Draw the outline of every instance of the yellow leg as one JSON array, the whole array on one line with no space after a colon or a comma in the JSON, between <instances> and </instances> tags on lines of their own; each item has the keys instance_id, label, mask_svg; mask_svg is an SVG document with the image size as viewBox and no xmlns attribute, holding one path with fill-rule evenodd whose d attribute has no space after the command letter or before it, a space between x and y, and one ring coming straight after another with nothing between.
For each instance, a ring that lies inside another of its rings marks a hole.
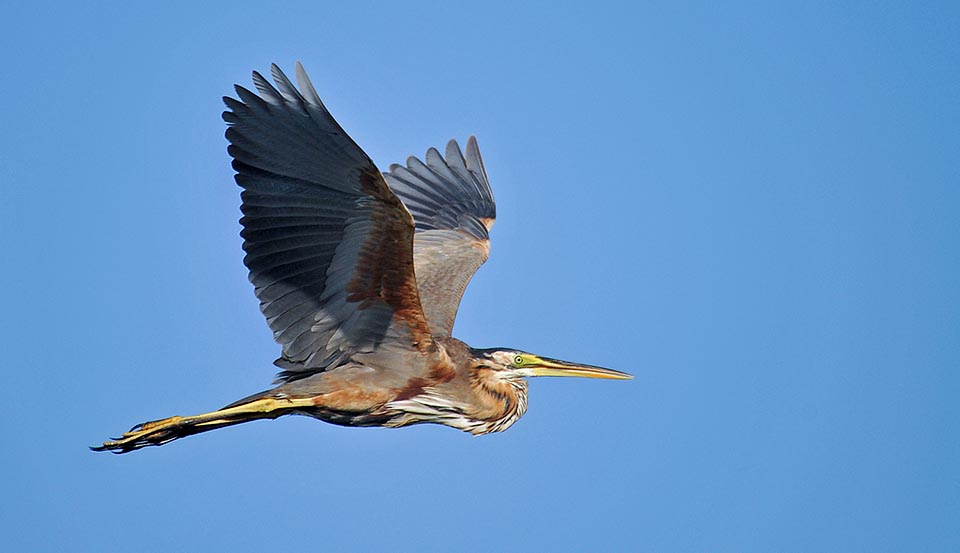
<instances>
[{"instance_id":1,"label":"yellow leg","mask_svg":"<svg viewBox=\"0 0 960 553\"><path fill-rule=\"evenodd\" d=\"M123 453L151 445L161 445L181 437L222 427L263 418L274 418L297 409L310 407L314 405L311 398L268 398L257 399L247 403L207 413L187 417L175 416L164 419L139 424L116 440L106 441L100 446L90 447L95 451L112 451L116 453Z\"/></svg>"}]
</instances>

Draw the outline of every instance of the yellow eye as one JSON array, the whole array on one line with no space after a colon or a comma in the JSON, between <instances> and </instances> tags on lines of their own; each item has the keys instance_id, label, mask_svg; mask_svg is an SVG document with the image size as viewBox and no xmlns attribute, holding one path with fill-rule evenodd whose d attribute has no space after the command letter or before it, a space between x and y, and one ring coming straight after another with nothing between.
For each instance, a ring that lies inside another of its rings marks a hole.
<instances>
[{"instance_id":1,"label":"yellow eye","mask_svg":"<svg viewBox=\"0 0 960 553\"><path fill-rule=\"evenodd\" d=\"M521 355L517 355L514 359L514 365L519 366L523 364L524 363L524 359Z\"/></svg>"}]
</instances>

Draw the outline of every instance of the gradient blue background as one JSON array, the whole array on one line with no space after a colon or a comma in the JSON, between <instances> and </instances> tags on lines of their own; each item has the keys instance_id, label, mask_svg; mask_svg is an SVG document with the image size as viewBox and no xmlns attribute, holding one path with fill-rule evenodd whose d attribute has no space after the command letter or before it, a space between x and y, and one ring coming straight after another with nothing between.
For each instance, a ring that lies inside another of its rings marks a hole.
<instances>
[{"instance_id":1,"label":"gradient blue background","mask_svg":"<svg viewBox=\"0 0 960 553\"><path fill-rule=\"evenodd\" d=\"M954 3L648 4L456 6L452 3L168 4L132 7L128 3L64 4L6 5L0 27L0 187L3 399L0 403L0 534L6 551L518 551L891 552L960 550L960 265L960 12ZM340 428L298 417L246 425L123 456L90 453L85 448L142 420L209 410L269 386L277 353L241 266L238 196L225 150L220 97L274 60L289 71L301 59L336 118L381 166L477 133L499 205L492 254L467 293L455 333L475 346L507 346L632 371L634 382L540 379L531 383L530 412L505 434L477 438L435 425L396 430Z\"/></svg>"}]
</instances>

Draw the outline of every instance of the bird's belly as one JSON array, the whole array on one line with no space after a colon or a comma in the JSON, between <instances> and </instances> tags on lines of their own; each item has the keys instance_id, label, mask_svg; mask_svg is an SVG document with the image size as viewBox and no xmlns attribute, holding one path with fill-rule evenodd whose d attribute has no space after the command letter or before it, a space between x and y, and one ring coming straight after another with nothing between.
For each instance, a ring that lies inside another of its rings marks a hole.
<instances>
[{"instance_id":1,"label":"bird's belly","mask_svg":"<svg viewBox=\"0 0 960 553\"><path fill-rule=\"evenodd\" d=\"M317 395L312 398L314 405L320 409L338 412L371 412L378 409L393 398L395 394L391 389L370 389L359 386L352 386L330 392Z\"/></svg>"}]
</instances>

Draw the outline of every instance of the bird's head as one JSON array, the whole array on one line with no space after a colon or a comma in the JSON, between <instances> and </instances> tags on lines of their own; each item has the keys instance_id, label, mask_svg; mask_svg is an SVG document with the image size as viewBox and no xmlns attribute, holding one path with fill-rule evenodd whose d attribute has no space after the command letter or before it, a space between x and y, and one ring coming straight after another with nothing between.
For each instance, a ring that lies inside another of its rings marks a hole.
<instances>
[{"instance_id":1,"label":"bird's head","mask_svg":"<svg viewBox=\"0 0 960 553\"><path fill-rule=\"evenodd\" d=\"M471 349L472 365L471 385L472 395L465 410L465 416L446 423L476 434L501 431L507 428L523 415L527 406L527 386L526 377L541 376L575 376L591 378L620 379L633 379L631 375L619 371L588 365L578 364L544 357L518 350L501 348Z\"/></svg>"},{"instance_id":2,"label":"bird's head","mask_svg":"<svg viewBox=\"0 0 960 553\"><path fill-rule=\"evenodd\" d=\"M512 379L525 377L546 376L580 377L610 379L633 379L632 375L620 371L589 365L575 363L540 356L520 350L497 348L474 350L474 354L481 360L481 366L500 372L501 378Z\"/></svg>"}]
</instances>

